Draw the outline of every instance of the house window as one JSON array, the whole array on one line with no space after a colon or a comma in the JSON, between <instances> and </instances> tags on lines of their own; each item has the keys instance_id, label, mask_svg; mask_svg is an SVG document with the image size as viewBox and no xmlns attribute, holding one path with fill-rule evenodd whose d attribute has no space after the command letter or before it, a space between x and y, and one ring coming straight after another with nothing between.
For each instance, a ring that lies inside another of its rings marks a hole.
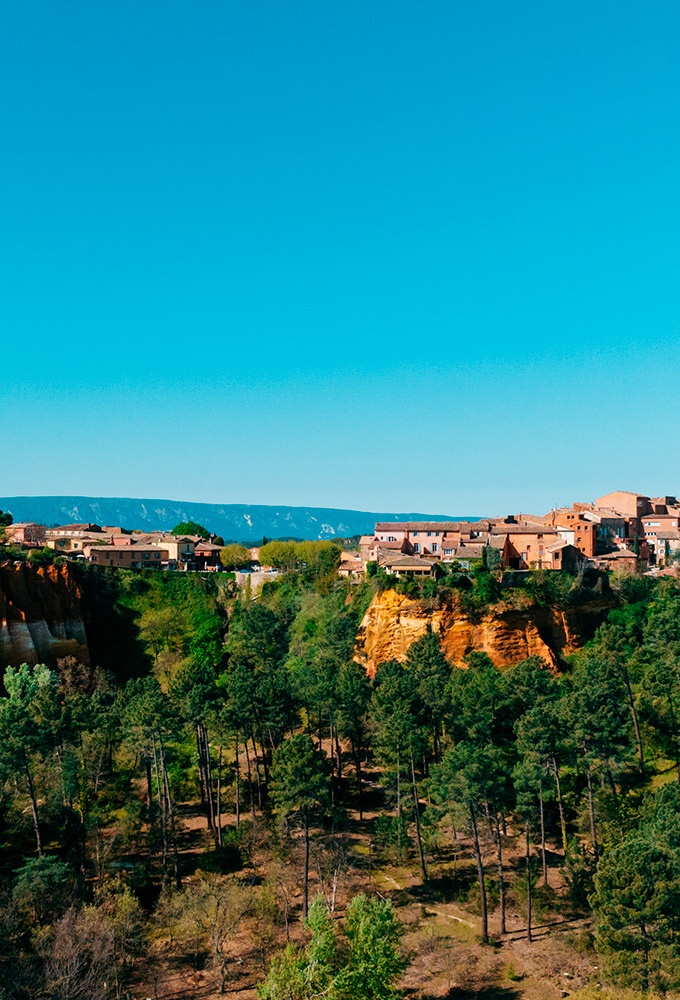
<instances>
[{"instance_id":1,"label":"house window","mask_svg":"<svg viewBox=\"0 0 680 1000\"><path fill-rule=\"evenodd\" d=\"M453 554L453 550L450 548L446 549L444 549L444 554L447 555L451 555Z\"/></svg>"},{"instance_id":2,"label":"house window","mask_svg":"<svg viewBox=\"0 0 680 1000\"><path fill-rule=\"evenodd\" d=\"M414 543L414 547L413 545L414 551L416 553L420 552L420 547L419 543Z\"/></svg>"},{"instance_id":3,"label":"house window","mask_svg":"<svg viewBox=\"0 0 680 1000\"><path fill-rule=\"evenodd\" d=\"M437 542L433 542L435 543L432 543L432 551L433 553L438 552L439 548L439 544Z\"/></svg>"}]
</instances>

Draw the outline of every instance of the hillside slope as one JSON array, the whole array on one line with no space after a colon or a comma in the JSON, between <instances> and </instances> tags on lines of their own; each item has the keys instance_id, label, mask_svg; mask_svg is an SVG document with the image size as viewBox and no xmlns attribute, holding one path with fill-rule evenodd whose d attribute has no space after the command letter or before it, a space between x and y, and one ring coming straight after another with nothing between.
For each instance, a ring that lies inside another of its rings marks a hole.
<instances>
[{"instance_id":1,"label":"hillside slope","mask_svg":"<svg viewBox=\"0 0 680 1000\"><path fill-rule=\"evenodd\" d=\"M97 523L103 525L120 525L134 529L170 529L180 522L194 520L226 539L242 541L258 541L264 536L273 537L291 536L308 539L325 539L373 532L375 522L381 520L462 519L447 515L406 512L369 512L346 509L233 504L213 504L171 500L69 496L0 497L0 509L11 511L15 521L33 521L49 525L69 523Z\"/></svg>"}]
</instances>

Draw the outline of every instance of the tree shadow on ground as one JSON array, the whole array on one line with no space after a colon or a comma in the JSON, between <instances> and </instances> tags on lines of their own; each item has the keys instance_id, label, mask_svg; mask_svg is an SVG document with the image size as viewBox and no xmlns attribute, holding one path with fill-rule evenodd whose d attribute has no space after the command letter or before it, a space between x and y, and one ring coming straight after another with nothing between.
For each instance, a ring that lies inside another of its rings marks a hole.
<instances>
[{"instance_id":1,"label":"tree shadow on ground","mask_svg":"<svg viewBox=\"0 0 680 1000\"><path fill-rule=\"evenodd\" d=\"M484 986L477 988L454 988L446 994L444 1000L521 1000L522 994L515 989L510 987L498 986Z\"/></svg>"},{"instance_id":2,"label":"tree shadow on ground","mask_svg":"<svg viewBox=\"0 0 680 1000\"><path fill-rule=\"evenodd\" d=\"M426 883L418 883L409 888L408 892L412 900L423 903L432 902L443 903L464 901L471 887L476 883L477 876L473 864L461 866L452 874L439 875L431 876Z\"/></svg>"}]
</instances>

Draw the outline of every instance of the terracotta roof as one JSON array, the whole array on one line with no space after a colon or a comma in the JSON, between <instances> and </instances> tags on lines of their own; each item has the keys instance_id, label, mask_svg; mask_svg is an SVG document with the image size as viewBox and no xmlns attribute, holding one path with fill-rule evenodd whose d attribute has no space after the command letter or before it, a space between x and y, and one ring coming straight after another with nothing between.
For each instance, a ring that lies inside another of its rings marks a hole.
<instances>
[{"instance_id":1,"label":"terracotta roof","mask_svg":"<svg viewBox=\"0 0 680 1000\"><path fill-rule=\"evenodd\" d=\"M497 525L494 530L493 534L497 536L505 535L530 534L554 535L558 534L557 530L551 526L542 524L538 525L527 525L506 524L504 525Z\"/></svg>"},{"instance_id":2,"label":"terracotta roof","mask_svg":"<svg viewBox=\"0 0 680 1000\"><path fill-rule=\"evenodd\" d=\"M505 545L506 537L505 535L491 536L488 541L489 545L494 548L503 549Z\"/></svg>"},{"instance_id":3,"label":"terracotta roof","mask_svg":"<svg viewBox=\"0 0 680 1000\"><path fill-rule=\"evenodd\" d=\"M102 528L98 525L91 523L73 523L71 524L59 525L54 528L48 530L54 531L65 530L79 530L83 531L85 530L101 532Z\"/></svg>"},{"instance_id":4,"label":"terracotta roof","mask_svg":"<svg viewBox=\"0 0 680 1000\"><path fill-rule=\"evenodd\" d=\"M560 550L566 547L573 547L570 543L563 539L559 540L551 543L545 547L547 552L552 552Z\"/></svg>"},{"instance_id":5,"label":"terracotta roof","mask_svg":"<svg viewBox=\"0 0 680 1000\"><path fill-rule=\"evenodd\" d=\"M649 499L646 495L631 491L619 490L614 490L600 498L595 499L603 499L604 497L611 496L614 494L620 494L625 496L648 499Z\"/></svg>"},{"instance_id":6,"label":"terracotta roof","mask_svg":"<svg viewBox=\"0 0 680 1000\"><path fill-rule=\"evenodd\" d=\"M359 559L355 559L353 560L346 560L339 565L339 571L363 572L363 562Z\"/></svg>"},{"instance_id":7,"label":"terracotta roof","mask_svg":"<svg viewBox=\"0 0 680 1000\"><path fill-rule=\"evenodd\" d=\"M476 559L481 558L484 547L484 544L473 544L469 545L462 545L454 550L454 558L471 558Z\"/></svg>"},{"instance_id":8,"label":"terracotta roof","mask_svg":"<svg viewBox=\"0 0 680 1000\"><path fill-rule=\"evenodd\" d=\"M145 543L132 542L130 545L100 544L95 544L85 547L99 551L108 551L122 553L126 553L131 551L142 552L162 552L168 550L163 550L156 546Z\"/></svg>"},{"instance_id":9,"label":"terracotta roof","mask_svg":"<svg viewBox=\"0 0 680 1000\"><path fill-rule=\"evenodd\" d=\"M375 527L376 531L397 530L438 530L451 529L464 522L448 521L440 521L438 522L378 522Z\"/></svg>"},{"instance_id":10,"label":"terracotta roof","mask_svg":"<svg viewBox=\"0 0 680 1000\"><path fill-rule=\"evenodd\" d=\"M402 557L392 559L386 562L385 565L392 568L425 568L430 569L435 565L435 561L420 558L416 556L400 556Z\"/></svg>"}]
</instances>

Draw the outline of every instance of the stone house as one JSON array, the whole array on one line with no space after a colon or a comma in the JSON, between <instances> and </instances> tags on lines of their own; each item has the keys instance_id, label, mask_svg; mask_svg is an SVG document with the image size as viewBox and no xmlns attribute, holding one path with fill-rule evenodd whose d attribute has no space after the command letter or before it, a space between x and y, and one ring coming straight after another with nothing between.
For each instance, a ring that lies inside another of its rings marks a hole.
<instances>
[{"instance_id":1,"label":"stone house","mask_svg":"<svg viewBox=\"0 0 680 1000\"><path fill-rule=\"evenodd\" d=\"M5 536L8 541L28 546L45 546L46 542L46 529L44 525L40 525L32 522L19 522L5 527Z\"/></svg>"}]
</instances>

